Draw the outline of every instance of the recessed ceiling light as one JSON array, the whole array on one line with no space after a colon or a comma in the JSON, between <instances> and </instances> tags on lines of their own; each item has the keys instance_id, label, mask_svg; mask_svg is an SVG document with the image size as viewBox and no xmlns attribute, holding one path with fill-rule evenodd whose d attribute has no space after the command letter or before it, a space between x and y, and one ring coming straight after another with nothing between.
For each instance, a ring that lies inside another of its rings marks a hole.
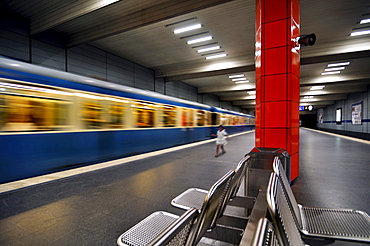
<instances>
[{"instance_id":1,"label":"recessed ceiling light","mask_svg":"<svg viewBox=\"0 0 370 246\"><path fill-rule=\"evenodd\" d=\"M210 59L221 58L227 56L227 54L225 53L221 54L208 56L207 55L206 59Z\"/></svg>"},{"instance_id":2,"label":"recessed ceiling light","mask_svg":"<svg viewBox=\"0 0 370 246\"><path fill-rule=\"evenodd\" d=\"M334 71L330 72L324 72L320 74L322 75L327 75L338 74L341 72L339 71Z\"/></svg>"},{"instance_id":3,"label":"recessed ceiling light","mask_svg":"<svg viewBox=\"0 0 370 246\"><path fill-rule=\"evenodd\" d=\"M345 66L350 64L350 62L340 62L342 63L338 63L328 64L328 67L341 66Z\"/></svg>"},{"instance_id":4,"label":"recessed ceiling light","mask_svg":"<svg viewBox=\"0 0 370 246\"><path fill-rule=\"evenodd\" d=\"M229 78L236 78L242 77L246 76L243 74L238 74L236 75L230 75Z\"/></svg>"},{"instance_id":5,"label":"recessed ceiling light","mask_svg":"<svg viewBox=\"0 0 370 246\"><path fill-rule=\"evenodd\" d=\"M238 78L232 79L232 81L236 81L247 80L244 76L243 78Z\"/></svg>"},{"instance_id":6,"label":"recessed ceiling light","mask_svg":"<svg viewBox=\"0 0 370 246\"><path fill-rule=\"evenodd\" d=\"M333 67L331 68L327 68L323 71L332 71L343 70L346 68L344 67Z\"/></svg>"},{"instance_id":7,"label":"recessed ceiling light","mask_svg":"<svg viewBox=\"0 0 370 246\"><path fill-rule=\"evenodd\" d=\"M363 24L370 23L370 19L364 19L360 21L360 24Z\"/></svg>"},{"instance_id":8,"label":"recessed ceiling light","mask_svg":"<svg viewBox=\"0 0 370 246\"><path fill-rule=\"evenodd\" d=\"M186 43L188 44L192 44L202 42L207 41L212 39L212 36L206 36L206 37L190 40Z\"/></svg>"},{"instance_id":9,"label":"recessed ceiling light","mask_svg":"<svg viewBox=\"0 0 370 246\"><path fill-rule=\"evenodd\" d=\"M370 30L362 30L364 31L359 31L353 32L349 35L351 36L357 36L370 34Z\"/></svg>"},{"instance_id":10,"label":"recessed ceiling light","mask_svg":"<svg viewBox=\"0 0 370 246\"><path fill-rule=\"evenodd\" d=\"M197 50L198 53L206 52L209 51L216 50L221 48L221 46L213 46L211 47L205 48Z\"/></svg>"},{"instance_id":11,"label":"recessed ceiling light","mask_svg":"<svg viewBox=\"0 0 370 246\"><path fill-rule=\"evenodd\" d=\"M245 80L241 81L235 81L235 84L247 83L250 81L248 80Z\"/></svg>"},{"instance_id":12,"label":"recessed ceiling light","mask_svg":"<svg viewBox=\"0 0 370 246\"><path fill-rule=\"evenodd\" d=\"M321 90L326 87L324 86L313 86L309 89L312 90Z\"/></svg>"},{"instance_id":13,"label":"recessed ceiling light","mask_svg":"<svg viewBox=\"0 0 370 246\"><path fill-rule=\"evenodd\" d=\"M174 30L175 35L176 34L185 32L201 28L203 26L200 24L197 24L193 25L177 29Z\"/></svg>"}]
</instances>

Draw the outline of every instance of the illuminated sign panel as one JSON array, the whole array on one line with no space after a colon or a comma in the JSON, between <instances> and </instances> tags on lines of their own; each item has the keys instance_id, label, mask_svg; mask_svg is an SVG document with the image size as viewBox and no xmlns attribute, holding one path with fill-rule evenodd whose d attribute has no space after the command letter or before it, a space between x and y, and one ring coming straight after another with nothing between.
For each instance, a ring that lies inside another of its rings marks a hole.
<instances>
[{"instance_id":1,"label":"illuminated sign panel","mask_svg":"<svg viewBox=\"0 0 370 246\"><path fill-rule=\"evenodd\" d=\"M311 105L307 105L309 106L299 106L299 111L311 111L315 108Z\"/></svg>"}]
</instances>

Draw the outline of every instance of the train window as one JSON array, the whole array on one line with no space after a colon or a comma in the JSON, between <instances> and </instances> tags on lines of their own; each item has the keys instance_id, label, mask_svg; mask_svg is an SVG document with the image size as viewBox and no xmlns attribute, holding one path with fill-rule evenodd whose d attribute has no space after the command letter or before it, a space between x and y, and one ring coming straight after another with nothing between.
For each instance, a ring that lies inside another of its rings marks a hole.
<instances>
[{"instance_id":1,"label":"train window","mask_svg":"<svg viewBox=\"0 0 370 246\"><path fill-rule=\"evenodd\" d=\"M239 121L239 117L237 116L233 116L232 119L232 125L238 125Z\"/></svg>"},{"instance_id":2,"label":"train window","mask_svg":"<svg viewBox=\"0 0 370 246\"><path fill-rule=\"evenodd\" d=\"M221 116L220 122L221 120L220 124L223 125L228 125L228 119L227 115L223 114Z\"/></svg>"},{"instance_id":3,"label":"train window","mask_svg":"<svg viewBox=\"0 0 370 246\"><path fill-rule=\"evenodd\" d=\"M194 126L194 110L192 109L188 109L188 126Z\"/></svg>"},{"instance_id":4,"label":"train window","mask_svg":"<svg viewBox=\"0 0 370 246\"><path fill-rule=\"evenodd\" d=\"M245 125L245 117L241 116L237 117L239 118L239 125Z\"/></svg>"},{"instance_id":5,"label":"train window","mask_svg":"<svg viewBox=\"0 0 370 246\"><path fill-rule=\"evenodd\" d=\"M155 115L156 105L151 103L145 102L136 102L131 105L135 108L136 120L136 127L142 128L149 127L153 127L155 122Z\"/></svg>"},{"instance_id":6,"label":"train window","mask_svg":"<svg viewBox=\"0 0 370 246\"><path fill-rule=\"evenodd\" d=\"M2 128L5 123L6 111L5 98L4 96L0 94L0 129Z\"/></svg>"},{"instance_id":7,"label":"train window","mask_svg":"<svg viewBox=\"0 0 370 246\"><path fill-rule=\"evenodd\" d=\"M4 131L30 131L57 130L61 130L68 127L69 119L68 108L71 103L66 96L72 95L72 93L52 88L26 84L16 83L0 82L0 93L2 94L0 102L1 113L1 129Z\"/></svg>"},{"instance_id":8,"label":"train window","mask_svg":"<svg viewBox=\"0 0 370 246\"><path fill-rule=\"evenodd\" d=\"M125 121L125 117L127 109L127 105L128 101L123 100L114 98L108 98L107 100L111 101L110 102L108 114L108 128L122 128L124 127L126 123Z\"/></svg>"},{"instance_id":9,"label":"train window","mask_svg":"<svg viewBox=\"0 0 370 246\"><path fill-rule=\"evenodd\" d=\"M85 101L82 105L83 109L82 110L82 119L84 123L84 128L91 129L100 129L104 127L103 112L103 107L99 101L93 102L95 101Z\"/></svg>"},{"instance_id":10,"label":"train window","mask_svg":"<svg viewBox=\"0 0 370 246\"><path fill-rule=\"evenodd\" d=\"M220 125L220 115L217 113L212 113L211 118L211 125Z\"/></svg>"},{"instance_id":11,"label":"train window","mask_svg":"<svg viewBox=\"0 0 370 246\"><path fill-rule=\"evenodd\" d=\"M187 110L184 108L182 108L181 113L181 125L183 126L187 126L187 117L188 119L187 114Z\"/></svg>"},{"instance_id":12,"label":"train window","mask_svg":"<svg viewBox=\"0 0 370 246\"><path fill-rule=\"evenodd\" d=\"M66 128L64 127L70 123L68 121L70 117L68 117L71 103L69 102L64 102L60 101L62 102L56 103L54 104L55 108L54 109L54 117L53 115L54 121L54 125L59 129L61 129Z\"/></svg>"},{"instance_id":13,"label":"train window","mask_svg":"<svg viewBox=\"0 0 370 246\"><path fill-rule=\"evenodd\" d=\"M194 126L194 118L195 110L191 109L182 108L181 113L181 125L184 126Z\"/></svg>"},{"instance_id":14,"label":"train window","mask_svg":"<svg viewBox=\"0 0 370 246\"><path fill-rule=\"evenodd\" d=\"M249 122L249 118L245 117L242 117L243 121L242 123L243 125L247 125Z\"/></svg>"},{"instance_id":15,"label":"train window","mask_svg":"<svg viewBox=\"0 0 370 246\"><path fill-rule=\"evenodd\" d=\"M205 111L201 110L197 110L197 126L204 126L206 121L206 116Z\"/></svg>"},{"instance_id":16,"label":"train window","mask_svg":"<svg viewBox=\"0 0 370 246\"><path fill-rule=\"evenodd\" d=\"M163 108L163 125L166 127L172 127L176 126L176 107L168 105L164 105Z\"/></svg>"},{"instance_id":17,"label":"train window","mask_svg":"<svg viewBox=\"0 0 370 246\"><path fill-rule=\"evenodd\" d=\"M206 115L206 123L207 125L211 125L212 123L212 121L211 112L208 112L207 110Z\"/></svg>"}]
</instances>

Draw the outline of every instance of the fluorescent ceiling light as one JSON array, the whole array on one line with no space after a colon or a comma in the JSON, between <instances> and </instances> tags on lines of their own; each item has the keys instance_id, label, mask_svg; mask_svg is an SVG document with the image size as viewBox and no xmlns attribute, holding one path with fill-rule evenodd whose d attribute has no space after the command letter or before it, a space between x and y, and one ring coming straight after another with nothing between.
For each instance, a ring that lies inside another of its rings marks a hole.
<instances>
[{"instance_id":1,"label":"fluorescent ceiling light","mask_svg":"<svg viewBox=\"0 0 370 246\"><path fill-rule=\"evenodd\" d=\"M360 24L363 24L370 23L370 19L364 19L360 21Z\"/></svg>"},{"instance_id":2,"label":"fluorescent ceiling light","mask_svg":"<svg viewBox=\"0 0 370 246\"><path fill-rule=\"evenodd\" d=\"M242 78L237 78L231 80L233 81L237 81L246 80L248 79L244 77Z\"/></svg>"},{"instance_id":3,"label":"fluorescent ceiling light","mask_svg":"<svg viewBox=\"0 0 370 246\"><path fill-rule=\"evenodd\" d=\"M321 75L325 75L338 74L341 72L339 71L334 71L330 72L325 72L321 73Z\"/></svg>"},{"instance_id":4,"label":"fluorescent ceiling light","mask_svg":"<svg viewBox=\"0 0 370 246\"><path fill-rule=\"evenodd\" d=\"M219 58L227 56L227 54L225 53L221 54L208 56L207 55L206 59L212 59Z\"/></svg>"},{"instance_id":5,"label":"fluorescent ceiling light","mask_svg":"<svg viewBox=\"0 0 370 246\"><path fill-rule=\"evenodd\" d=\"M235 84L247 83L250 81L248 80L245 80L241 81L235 81Z\"/></svg>"},{"instance_id":6,"label":"fluorescent ceiling light","mask_svg":"<svg viewBox=\"0 0 370 246\"><path fill-rule=\"evenodd\" d=\"M203 26L200 24L197 24L189 26L183 28L175 29L174 32L176 34L185 32L201 28Z\"/></svg>"},{"instance_id":7,"label":"fluorescent ceiling light","mask_svg":"<svg viewBox=\"0 0 370 246\"><path fill-rule=\"evenodd\" d=\"M313 86L309 89L312 90L321 90L326 87L324 86Z\"/></svg>"},{"instance_id":8,"label":"fluorescent ceiling light","mask_svg":"<svg viewBox=\"0 0 370 246\"><path fill-rule=\"evenodd\" d=\"M343 70L346 68L344 67L333 67L331 68L327 68L323 71L332 71Z\"/></svg>"},{"instance_id":9,"label":"fluorescent ceiling light","mask_svg":"<svg viewBox=\"0 0 370 246\"><path fill-rule=\"evenodd\" d=\"M242 74L237 74L239 75L230 75L229 78L236 78L243 77L246 75Z\"/></svg>"},{"instance_id":10,"label":"fluorescent ceiling light","mask_svg":"<svg viewBox=\"0 0 370 246\"><path fill-rule=\"evenodd\" d=\"M190 40L186 43L188 44L192 44L201 42L211 40L212 38L212 36L206 36L206 37Z\"/></svg>"},{"instance_id":11,"label":"fluorescent ceiling light","mask_svg":"<svg viewBox=\"0 0 370 246\"><path fill-rule=\"evenodd\" d=\"M328 67L341 66L345 66L350 64L350 62L340 62L342 63L338 63L328 64Z\"/></svg>"},{"instance_id":12,"label":"fluorescent ceiling light","mask_svg":"<svg viewBox=\"0 0 370 246\"><path fill-rule=\"evenodd\" d=\"M370 30L362 30L364 31L359 31L353 32L349 35L351 36L357 36L370 34Z\"/></svg>"},{"instance_id":13,"label":"fluorescent ceiling light","mask_svg":"<svg viewBox=\"0 0 370 246\"><path fill-rule=\"evenodd\" d=\"M255 95L256 93L256 91L248 91L247 93L250 95Z\"/></svg>"},{"instance_id":14,"label":"fluorescent ceiling light","mask_svg":"<svg viewBox=\"0 0 370 246\"><path fill-rule=\"evenodd\" d=\"M100 1L102 2L100 3L103 7L109 5L118 1L120 0L102 0L104 1Z\"/></svg>"},{"instance_id":15,"label":"fluorescent ceiling light","mask_svg":"<svg viewBox=\"0 0 370 246\"><path fill-rule=\"evenodd\" d=\"M314 96L304 96L304 99L310 99L314 98Z\"/></svg>"},{"instance_id":16,"label":"fluorescent ceiling light","mask_svg":"<svg viewBox=\"0 0 370 246\"><path fill-rule=\"evenodd\" d=\"M219 46L213 46L211 47L205 48L197 50L198 54L199 53L210 51L215 50L222 48Z\"/></svg>"}]
</instances>

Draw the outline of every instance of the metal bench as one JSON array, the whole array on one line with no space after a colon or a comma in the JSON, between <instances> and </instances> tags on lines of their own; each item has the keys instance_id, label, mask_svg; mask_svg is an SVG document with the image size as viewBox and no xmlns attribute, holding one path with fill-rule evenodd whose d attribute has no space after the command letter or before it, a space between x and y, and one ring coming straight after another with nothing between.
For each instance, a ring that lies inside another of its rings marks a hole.
<instances>
[{"instance_id":1,"label":"metal bench","mask_svg":"<svg viewBox=\"0 0 370 246\"><path fill-rule=\"evenodd\" d=\"M266 198L267 198L268 209L274 224L277 232L277 237L281 245L288 246L302 246L306 244L303 241L298 227L296 223L289 204L288 199L284 191L281 183L276 173L272 172L270 178L267 190Z\"/></svg>"},{"instance_id":2,"label":"metal bench","mask_svg":"<svg viewBox=\"0 0 370 246\"><path fill-rule=\"evenodd\" d=\"M251 246L282 246L279 241L277 236L277 232L274 225L266 218L261 218L258 223L256 229L254 233L253 239L251 243Z\"/></svg>"},{"instance_id":3,"label":"metal bench","mask_svg":"<svg viewBox=\"0 0 370 246\"><path fill-rule=\"evenodd\" d=\"M229 172L220 179L212 186L208 192L202 193L195 193L203 195L199 201L202 201L201 205L196 208L200 214L198 223L202 227L197 229L197 234L196 238L194 242L196 243L204 236L208 238L215 239L221 241L230 243L235 244L239 243L244 229L234 228L230 226L224 226L217 223L222 215L224 210L225 201L228 197L230 190L231 184L235 174L234 170L230 170ZM240 228L245 228L246 224L245 222ZM185 208L183 205L181 208Z\"/></svg>"},{"instance_id":4,"label":"metal bench","mask_svg":"<svg viewBox=\"0 0 370 246\"><path fill-rule=\"evenodd\" d=\"M197 209L192 208L187 212L180 218L176 215L165 212L155 212L121 235L116 242L121 246L127 245L131 246L162 245L167 245L166 241L171 241L173 237L178 240L175 232L183 230L175 228L184 226L184 224L188 225L190 229L185 231L189 233L182 242L181 244L177 242L170 245L184 245L195 246L207 231L216 227L216 221L222 208L222 204L229 187L231 181L234 175L234 171L231 170L215 183L208 192L199 213ZM196 211L199 215L189 221L183 218L189 216L193 218L193 215L188 215L186 213L194 214Z\"/></svg>"},{"instance_id":5,"label":"metal bench","mask_svg":"<svg viewBox=\"0 0 370 246\"><path fill-rule=\"evenodd\" d=\"M273 164L274 171L278 176L285 193L295 221L303 235L330 239L349 240L361 242L370 242L370 216L365 212L357 210L349 209L320 208L314 207L306 207L297 203L282 165L279 158L275 158Z\"/></svg>"},{"instance_id":6,"label":"metal bench","mask_svg":"<svg viewBox=\"0 0 370 246\"><path fill-rule=\"evenodd\" d=\"M117 244L120 246L142 246L157 245L155 246L164 245L188 245L192 239L191 234L194 230L194 224L195 220L199 214L196 209L190 209L184 213L181 217L171 213L159 211L153 213L125 232L117 239Z\"/></svg>"},{"instance_id":7,"label":"metal bench","mask_svg":"<svg viewBox=\"0 0 370 246\"><path fill-rule=\"evenodd\" d=\"M230 185L229 189L224 202L221 213L223 212L227 204L230 204L234 206L241 206L240 204L246 205L247 204L253 204L256 198L252 197L238 197L236 196L246 171L248 165L250 161L250 156L248 155L242 159L238 164L234 171L235 173ZM195 188L190 188L182 193L176 197L171 201L171 205L178 208L185 209L196 208L200 210L203 204L204 199L208 191L203 189Z\"/></svg>"}]
</instances>

